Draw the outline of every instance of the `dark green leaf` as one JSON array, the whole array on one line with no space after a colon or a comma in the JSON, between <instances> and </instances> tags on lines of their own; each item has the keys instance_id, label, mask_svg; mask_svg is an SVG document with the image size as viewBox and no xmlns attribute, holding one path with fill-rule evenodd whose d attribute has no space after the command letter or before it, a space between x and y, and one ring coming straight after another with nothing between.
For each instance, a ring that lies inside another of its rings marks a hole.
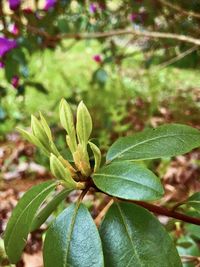
<instances>
[{"instance_id":1,"label":"dark green leaf","mask_svg":"<svg viewBox=\"0 0 200 267\"><path fill-rule=\"evenodd\" d=\"M191 196L189 197L186 203L190 206L197 210L199 213L200 211L200 192L197 192L195 193Z\"/></svg>"},{"instance_id":2,"label":"dark green leaf","mask_svg":"<svg viewBox=\"0 0 200 267\"><path fill-rule=\"evenodd\" d=\"M66 189L65 189L60 192L60 193L53 197L53 199L43 208L39 212L35 217L32 223L31 227L31 231L33 231L39 228L47 219L54 210L55 210L62 200L64 200L67 196L72 190Z\"/></svg>"},{"instance_id":3,"label":"dark green leaf","mask_svg":"<svg viewBox=\"0 0 200 267\"><path fill-rule=\"evenodd\" d=\"M143 200L153 200L161 198L164 192L161 184L159 178L155 176L152 172L143 166L137 163L124 161L125 162L119 162L113 163L102 168L98 172L93 175L93 180L96 186L104 192L114 196L126 199Z\"/></svg>"},{"instance_id":4,"label":"dark green leaf","mask_svg":"<svg viewBox=\"0 0 200 267\"><path fill-rule=\"evenodd\" d=\"M107 155L107 161L111 161L116 159L123 160L142 160L159 158L164 157L170 157L186 153L190 151L195 148L200 146L200 133L198 130L188 126L177 124L169 124L162 126L158 127L155 129L148 129L140 133L135 134L134 136L126 137L119 138L110 148Z\"/></svg>"},{"instance_id":5,"label":"dark green leaf","mask_svg":"<svg viewBox=\"0 0 200 267\"><path fill-rule=\"evenodd\" d=\"M104 266L102 248L100 238L98 232L90 214L87 209L83 204L79 205L71 204L68 208L63 211L57 218L53 224L52 224L47 232L44 244L44 267L61 267L65 266L82 267L86 267L90 266L95 267L100 267Z\"/></svg>"},{"instance_id":6,"label":"dark green leaf","mask_svg":"<svg viewBox=\"0 0 200 267\"><path fill-rule=\"evenodd\" d=\"M105 266L112 267L162 267L181 267L182 265L176 249L171 239L168 234L160 223L156 218L143 208L133 204L125 203L113 204L107 213L99 229L103 247L105 262Z\"/></svg>"},{"instance_id":7,"label":"dark green leaf","mask_svg":"<svg viewBox=\"0 0 200 267\"><path fill-rule=\"evenodd\" d=\"M39 207L45 199L49 194L49 193L55 189L56 185L56 181L48 181L41 184L35 186L28 191L24 195L18 203L16 207L13 212L6 229L4 238L5 248L6 252L11 263L16 263L20 258L22 252L25 245L28 234L30 230L33 219Z\"/></svg>"}]
</instances>

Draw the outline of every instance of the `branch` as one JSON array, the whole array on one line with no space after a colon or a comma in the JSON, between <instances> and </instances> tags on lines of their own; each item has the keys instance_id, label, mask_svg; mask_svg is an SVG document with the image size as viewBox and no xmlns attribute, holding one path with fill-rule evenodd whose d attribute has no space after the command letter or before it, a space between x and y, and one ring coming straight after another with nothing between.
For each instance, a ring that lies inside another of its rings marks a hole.
<instances>
[{"instance_id":1,"label":"branch","mask_svg":"<svg viewBox=\"0 0 200 267\"><path fill-rule=\"evenodd\" d=\"M165 0L158 0L158 1L166 6L170 7L170 8L183 14L183 15L190 16L195 18L200 19L200 14L192 11L189 11L185 10L179 6L171 3Z\"/></svg>"},{"instance_id":2,"label":"branch","mask_svg":"<svg viewBox=\"0 0 200 267\"><path fill-rule=\"evenodd\" d=\"M143 207L154 213L161 215L162 215L173 218L189 223L197 225L200 225L200 220L199 218L195 218L175 211L170 210L164 207L159 206L145 202L142 201L128 200L121 199L117 198L121 201L129 202Z\"/></svg>"},{"instance_id":3,"label":"branch","mask_svg":"<svg viewBox=\"0 0 200 267\"><path fill-rule=\"evenodd\" d=\"M197 39L190 36L174 34L172 33L157 32L149 31L135 30L131 29L131 30L124 29L121 29L117 30L106 32L85 33L77 33L61 34L54 37L58 40L65 39L69 39L73 38L78 39L98 39L111 37L116 36L130 35L135 36L139 36L146 37L154 39L168 39L177 40L183 42L191 43L200 46L200 39Z\"/></svg>"},{"instance_id":4,"label":"branch","mask_svg":"<svg viewBox=\"0 0 200 267\"><path fill-rule=\"evenodd\" d=\"M60 34L53 36L43 30L40 29L26 23L22 23L22 21L18 17L14 15L13 17L15 21L16 21L26 28L28 31L34 34L39 35L51 41L59 41L63 39L75 39L79 40L84 39L98 39L107 38L115 36L122 36L126 35L137 36L146 37L154 39L170 39L179 41L193 44L199 46L200 46L200 39L197 39L190 36L175 34L171 33L157 32L143 30L125 29L120 29L107 32L82 33L72 33Z\"/></svg>"}]
</instances>

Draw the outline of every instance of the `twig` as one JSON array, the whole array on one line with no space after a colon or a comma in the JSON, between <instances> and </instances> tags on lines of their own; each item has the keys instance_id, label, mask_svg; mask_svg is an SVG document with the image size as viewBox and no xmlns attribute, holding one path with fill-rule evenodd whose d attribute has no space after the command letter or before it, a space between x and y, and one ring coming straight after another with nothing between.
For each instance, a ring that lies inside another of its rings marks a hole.
<instances>
[{"instance_id":1,"label":"twig","mask_svg":"<svg viewBox=\"0 0 200 267\"><path fill-rule=\"evenodd\" d=\"M198 46L193 46L193 47L181 53L175 57L171 59L156 66L156 68L162 69L180 60L186 56L190 54L196 50L197 50Z\"/></svg>"},{"instance_id":2,"label":"twig","mask_svg":"<svg viewBox=\"0 0 200 267\"><path fill-rule=\"evenodd\" d=\"M156 32L150 31L143 30L145 31L130 29L132 30L126 29L121 29L117 30L106 32L85 33L81 33L61 34L54 37L58 40L65 39L69 39L73 38L78 39L98 39L111 37L116 36L130 35L137 36L141 36L156 39L171 39L194 44L198 46L200 46L200 39L197 39L190 36L174 34L172 33Z\"/></svg>"},{"instance_id":3,"label":"twig","mask_svg":"<svg viewBox=\"0 0 200 267\"><path fill-rule=\"evenodd\" d=\"M192 217L178 212L167 209L167 208L156 205L141 201L129 200L120 199L118 198L120 201L133 203L137 205L141 206L156 214L162 215L173 218L189 223L197 225L200 225L200 219L198 218Z\"/></svg>"},{"instance_id":4,"label":"twig","mask_svg":"<svg viewBox=\"0 0 200 267\"><path fill-rule=\"evenodd\" d=\"M99 226L100 223L102 219L105 215L108 210L113 203L114 201L112 198L100 212L96 218L95 217L95 221L94 219L96 225Z\"/></svg>"},{"instance_id":5,"label":"twig","mask_svg":"<svg viewBox=\"0 0 200 267\"><path fill-rule=\"evenodd\" d=\"M195 18L200 19L200 14L192 11L188 11L177 5L171 3L165 0L158 0L158 1L166 6L170 7L170 8L183 14L183 15L190 16Z\"/></svg>"}]
</instances>

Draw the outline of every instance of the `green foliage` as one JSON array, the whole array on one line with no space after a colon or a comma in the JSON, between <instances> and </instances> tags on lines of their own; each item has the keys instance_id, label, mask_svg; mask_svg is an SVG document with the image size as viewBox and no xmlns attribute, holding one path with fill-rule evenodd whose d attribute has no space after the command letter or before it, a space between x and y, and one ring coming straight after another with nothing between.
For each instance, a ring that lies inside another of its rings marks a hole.
<instances>
[{"instance_id":1,"label":"green foliage","mask_svg":"<svg viewBox=\"0 0 200 267\"><path fill-rule=\"evenodd\" d=\"M82 101L77 111L77 127L71 133L68 123L73 126L73 116L68 104L62 101L61 106L65 104L65 108L60 108L60 114L61 122L68 133L67 144L73 159L69 161L57 149L46 121L41 115L39 121L36 117L32 117L32 133L20 129L28 140L39 146L50 160L50 167L52 174L58 179L34 187L23 196L16 207L6 229L4 242L7 254L11 263L16 263L20 258L28 233L40 226L44 222L67 195L71 191L77 189L83 190L75 204L72 204L60 214L50 226L47 231L44 243L44 267L65 266L133 266L156 266L177 267L182 265L173 242L158 220L143 208L138 206L146 203L139 201L160 199L163 194L163 188L158 177L143 164L134 161L177 155L188 152L194 148L200 146L200 135L199 131L188 126L175 124L162 126L155 129L149 129L130 137L121 138L112 145L107 154L108 161L101 165L101 154L99 148L90 141L89 137L92 130L92 123L90 115ZM99 191L112 196L115 203L111 207L106 215L99 229L100 236L87 208L81 202L91 187L94 194ZM39 208L50 192L54 190L58 184L64 189L57 196L48 202L44 208ZM94 163L90 157L92 152L94 156ZM122 203L122 201L128 201L133 203ZM71 147L72 140L76 145ZM116 159L116 162L109 162Z\"/></svg>"},{"instance_id":2,"label":"green foliage","mask_svg":"<svg viewBox=\"0 0 200 267\"><path fill-rule=\"evenodd\" d=\"M107 157L107 161L118 160L141 160L154 159L164 157L170 157L186 153L190 151L195 148L200 146L200 135L199 131L188 126L175 124L171 124L158 127L155 129L148 129L142 132L131 137L124 137L117 140L111 147L108 151Z\"/></svg>"},{"instance_id":3,"label":"green foliage","mask_svg":"<svg viewBox=\"0 0 200 267\"><path fill-rule=\"evenodd\" d=\"M157 219L144 209L136 205L125 203L116 203L109 209L99 229L102 242L105 260L105 266L115 267L134 266L140 267L145 266L153 267L157 266L170 267L181 267L182 265L175 247L171 239L166 232Z\"/></svg>"},{"instance_id":4,"label":"green foliage","mask_svg":"<svg viewBox=\"0 0 200 267\"><path fill-rule=\"evenodd\" d=\"M36 213L38 209L45 199L56 187L56 182L49 181L38 185L30 189L22 198L15 209L7 226L4 237L5 249L11 263L16 263L20 260L21 254L26 243L27 236L30 231L32 222Z\"/></svg>"},{"instance_id":5,"label":"green foliage","mask_svg":"<svg viewBox=\"0 0 200 267\"><path fill-rule=\"evenodd\" d=\"M151 200L160 199L164 192L161 184L159 178L155 176L152 172L143 166L137 163L127 162L120 162L116 163L112 163L102 168L93 176L93 180L96 186L104 192L110 195L126 199L139 200Z\"/></svg>"},{"instance_id":6,"label":"green foliage","mask_svg":"<svg viewBox=\"0 0 200 267\"><path fill-rule=\"evenodd\" d=\"M72 204L65 210L61 213L50 227L47 232L44 245L44 257L45 267L52 267L56 266L60 267L67 266L84 266L82 267L91 266L100 267L104 266L104 263L101 241L96 227L92 219L90 214L87 209L83 204L77 203L76 205Z\"/></svg>"}]
</instances>

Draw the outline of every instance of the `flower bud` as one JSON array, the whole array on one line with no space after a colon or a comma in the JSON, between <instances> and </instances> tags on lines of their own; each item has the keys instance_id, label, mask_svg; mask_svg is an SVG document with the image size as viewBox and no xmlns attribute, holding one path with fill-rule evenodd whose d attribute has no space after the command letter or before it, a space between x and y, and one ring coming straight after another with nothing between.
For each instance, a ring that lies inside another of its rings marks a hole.
<instances>
[{"instance_id":1,"label":"flower bud","mask_svg":"<svg viewBox=\"0 0 200 267\"><path fill-rule=\"evenodd\" d=\"M73 154L74 161L76 166L83 176L88 177L90 176L91 172L90 164L89 159L88 153L84 145L78 144L78 146L76 152L74 153Z\"/></svg>"},{"instance_id":2,"label":"flower bud","mask_svg":"<svg viewBox=\"0 0 200 267\"><path fill-rule=\"evenodd\" d=\"M60 104L59 111L61 124L63 127L67 132L69 137L68 137L70 144L69 149L70 147L71 152L74 153L76 151L77 145L75 129L74 124L73 114L69 105L64 99L62 99Z\"/></svg>"},{"instance_id":3,"label":"flower bud","mask_svg":"<svg viewBox=\"0 0 200 267\"><path fill-rule=\"evenodd\" d=\"M89 112L87 108L82 101L81 101L78 106L77 113L77 121L76 128L78 140L80 144L87 146L88 140L92 131L92 120Z\"/></svg>"},{"instance_id":4,"label":"flower bud","mask_svg":"<svg viewBox=\"0 0 200 267\"><path fill-rule=\"evenodd\" d=\"M94 172L98 171L99 168L101 163L101 153L100 149L94 144L95 143L89 142L90 147L94 155L95 163L94 168Z\"/></svg>"},{"instance_id":5,"label":"flower bud","mask_svg":"<svg viewBox=\"0 0 200 267\"><path fill-rule=\"evenodd\" d=\"M50 160L50 169L52 173L56 178L64 181L65 185L69 188L76 188L76 183L72 178L70 172L67 168L65 168L61 162L55 155L51 153Z\"/></svg>"}]
</instances>

